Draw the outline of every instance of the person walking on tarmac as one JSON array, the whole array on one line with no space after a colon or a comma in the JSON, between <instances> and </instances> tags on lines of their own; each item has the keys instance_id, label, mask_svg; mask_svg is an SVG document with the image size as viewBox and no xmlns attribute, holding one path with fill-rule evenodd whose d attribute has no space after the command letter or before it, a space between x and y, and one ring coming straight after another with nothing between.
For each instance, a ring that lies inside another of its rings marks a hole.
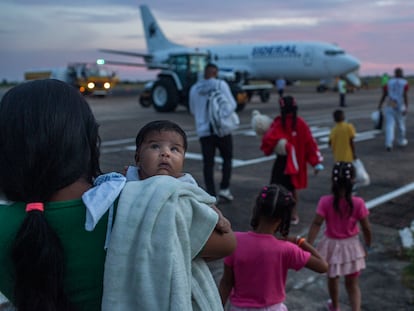
<instances>
[{"instance_id":1,"label":"person walking on tarmac","mask_svg":"<svg viewBox=\"0 0 414 311\"><path fill-rule=\"evenodd\" d=\"M295 225L299 224L299 218L297 209L298 197L298 190L307 188L308 181L307 166L309 164L313 166L315 175L324 168L322 164L323 157L308 125L303 118L297 115L298 108L295 98L291 96L285 96L279 99L280 115L275 118L269 128L263 136L260 148L266 156L276 153L277 156L274 162L271 174L270 183L280 184L286 187L293 194L296 203L292 210L292 216L291 223Z\"/></svg>"},{"instance_id":2,"label":"person walking on tarmac","mask_svg":"<svg viewBox=\"0 0 414 311\"><path fill-rule=\"evenodd\" d=\"M276 85L277 91L279 95L279 97L283 97L285 88L286 86L286 80L282 77L281 77L276 80Z\"/></svg>"},{"instance_id":3,"label":"person walking on tarmac","mask_svg":"<svg viewBox=\"0 0 414 311\"><path fill-rule=\"evenodd\" d=\"M228 84L225 81L217 79L218 73L218 67L214 64L210 63L206 65L204 72L204 78L192 86L189 97L189 106L190 112L195 118L196 131L200 141L203 160L203 172L206 190L211 196L216 196L214 177L214 164L215 150L218 149L223 160L222 169L222 177L218 194L219 198L229 202L233 200L234 198L230 191L230 183L232 167L233 149L233 141L231 132L221 137L214 134L211 129L209 116L207 106L208 96L217 86L230 104L231 102L235 110L237 106Z\"/></svg>"},{"instance_id":4,"label":"person walking on tarmac","mask_svg":"<svg viewBox=\"0 0 414 311\"><path fill-rule=\"evenodd\" d=\"M387 102L384 109L385 121L385 146L387 151L392 151L395 134L395 127L396 125L398 130L397 137L397 142L399 146L405 146L409 143L406 138L406 117L408 109L408 95L409 85L407 80L403 78L403 69L399 67L395 69L395 76L389 80L383 89L383 93L379 103L378 109L381 110L386 98Z\"/></svg>"},{"instance_id":5,"label":"person walking on tarmac","mask_svg":"<svg viewBox=\"0 0 414 311\"><path fill-rule=\"evenodd\" d=\"M345 103L346 95L346 91L347 93L346 86L346 82L341 75L338 80L338 84L339 102L339 106L342 107L346 107L346 101Z\"/></svg>"},{"instance_id":6,"label":"person walking on tarmac","mask_svg":"<svg viewBox=\"0 0 414 311\"><path fill-rule=\"evenodd\" d=\"M381 88L382 88L388 83L389 79L389 77L387 73L384 73L381 78Z\"/></svg>"},{"instance_id":7,"label":"person walking on tarmac","mask_svg":"<svg viewBox=\"0 0 414 311\"><path fill-rule=\"evenodd\" d=\"M289 236L290 216L295 200L291 192L281 185L271 184L262 188L257 196L250 223L252 230L247 232L236 232L237 244L236 250L230 255L224 259L224 271L219 286L219 290L223 306L229 301L230 306L229 310L240 311L287 311L288 307L284 303L286 296L286 283L289 270L299 271L305 267L318 273L326 273L329 266L312 245L306 242L305 238Z\"/></svg>"}]
</instances>

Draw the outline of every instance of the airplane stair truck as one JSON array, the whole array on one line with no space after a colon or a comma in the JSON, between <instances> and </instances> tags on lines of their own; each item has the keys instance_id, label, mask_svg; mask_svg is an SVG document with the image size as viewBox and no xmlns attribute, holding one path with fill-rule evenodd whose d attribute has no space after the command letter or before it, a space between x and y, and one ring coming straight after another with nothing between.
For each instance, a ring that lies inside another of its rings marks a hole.
<instances>
[{"instance_id":1,"label":"airplane stair truck","mask_svg":"<svg viewBox=\"0 0 414 311\"><path fill-rule=\"evenodd\" d=\"M108 94L113 88L117 84L118 80L114 72L110 71L106 67L99 64L91 63L69 63L67 67L56 68L30 71L25 72L25 80L45 79L50 78L60 80L70 84L79 89L80 92L85 95L92 94L90 95L104 96Z\"/></svg>"},{"instance_id":2,"label":"airplane stair truck","mask_svg":"<svg viewBox=\"0 0 414 311\"><path fill-rule=\"evenodd\" d=\"M170 54L168 61L164 69L157 75L157 79L146 84L144 90L140 95L139 102L144 107L148 107L152 105L157 112L173 112L180 103L188 108L189 92L191 87L203 74L204 68L208 61L209 57L209 53L197 52L184 53ZM235 78L234 73L224 72L220 72L218 77L227 81L234 97L238 105L237 111L243 110L249 99L249 92L260 91L261 100L265 103L269 98L269 86L267 85L260 90L258 86L253 86L243 85L242 80Z\"/></svg>"}]
</instances>

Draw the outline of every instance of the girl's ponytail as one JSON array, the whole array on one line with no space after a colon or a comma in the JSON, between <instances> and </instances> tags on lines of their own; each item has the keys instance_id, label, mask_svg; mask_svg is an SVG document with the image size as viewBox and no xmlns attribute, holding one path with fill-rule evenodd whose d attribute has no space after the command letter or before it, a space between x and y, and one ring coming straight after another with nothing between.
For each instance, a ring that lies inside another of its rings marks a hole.
<instances>
[{"instance_id":1,"label":"girl's ponytail","mask_svg":"<svg viewBox=\"0 0 414 311\"><path fill-rule=\"evenodd\" d=\"M342 196L344 197L347 202L349 206L349 215L351 215L353 208L352 193L355 180L355 170L353 164L349 162L338 162L334 164L332 172L332 191L334 198L333 206L336 211L340 214L339 202Z\"/></svg>"},{"instance_id":2,"label":"girl's ponytail","mask_svg":"<svg viewBox=\"0 0 414 311\"><path fill-rule=\"evenodd\" d=\"M60 241L56 233L49 225L45 217L42 203L28 203L26 209L27 215L18 231L12 247L12 258L14 265L15 282L14 295L14 304L18 311L65 311L74 310L70 305L69 301L64 291L64 252Z\"/></svg>"}]
</instances>

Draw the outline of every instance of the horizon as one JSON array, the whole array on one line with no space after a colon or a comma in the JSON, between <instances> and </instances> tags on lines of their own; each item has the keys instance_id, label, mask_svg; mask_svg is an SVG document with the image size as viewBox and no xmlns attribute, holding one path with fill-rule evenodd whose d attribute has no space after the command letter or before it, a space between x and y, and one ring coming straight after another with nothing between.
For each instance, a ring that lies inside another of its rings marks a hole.
<instances>
[{"instance_id":1,"label":"horizon","mask_svg":"<svg viewBox=\"0 0 414 311\"><path fill-rule=\"evenodd\" d=\"M402 67L406 76L414 75L414 63L410 53L414 48L411 31L414 27L414 3L400 0L368 0L362 3L355 0L315 0L311 2L302 0L286 3L275 3L264 0L249 2L230 0L225 2L213 0L208 3L199 3L195 9L188 0L166 2L159 0L153 0L149 6L166 36L175 43L187 46L200 46L239 43L290 41L319 41L336 43L348 53L359 59L361 63L360 76L378 76L386 72L391 76L396 66ZM90 1L85 5L84 1L76 0L72 1L62 0L58 2L51 0L3 0L0 4L0 40L8 43L1 46L0 53L1 80L16 81L24 81L24 72L44 68L64 67L71 62L94 62L100 58L117 59L99 51L99 49L112 49L146 53L146 47L139 7L140 1L122 0L115 2L110 0ZM141 68L110 66L122 80L146 80L155 78L157 71L151 71ZM123 59L140 63L141 59L128 57Z\"/></svg>"}]
</instances>

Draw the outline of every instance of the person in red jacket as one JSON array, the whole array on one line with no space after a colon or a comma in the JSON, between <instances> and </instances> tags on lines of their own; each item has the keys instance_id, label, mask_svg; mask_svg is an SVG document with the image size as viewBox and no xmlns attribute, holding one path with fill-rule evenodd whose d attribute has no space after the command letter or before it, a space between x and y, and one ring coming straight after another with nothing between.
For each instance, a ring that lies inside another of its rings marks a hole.
<instances>
[{"instance_id":1,"label":"person in red jacket","mask_svg":"<svg viewBox=\"0 0 414 311\"><path fill-rule=\"evenodd\" d=\"M274 183L281 184L293 193L296 203L298 200L297 190L307 188L307 164L314 166L315 174L324 168L322 164L323 159L322 155L308 125L302 118L297 115L297 105L294 97L290 96L284 96L279 99L280 111L280 115L275 118L269 128L263 136L261 145L261 149L266 156L276 152L276 159L273 165L270 183ZM296 205L292 211L292 224L299 224L299 219Z\"/></svg>"}]
</instances>

